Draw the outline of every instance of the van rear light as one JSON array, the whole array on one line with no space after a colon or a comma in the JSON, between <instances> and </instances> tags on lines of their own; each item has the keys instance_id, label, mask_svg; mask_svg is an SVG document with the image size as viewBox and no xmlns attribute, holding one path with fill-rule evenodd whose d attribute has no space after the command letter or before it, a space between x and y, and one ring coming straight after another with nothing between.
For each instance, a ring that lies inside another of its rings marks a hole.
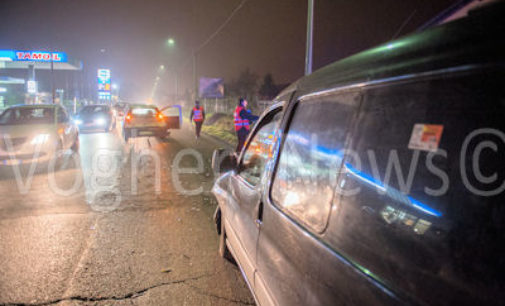
<instances>
[{"instance_id":1,"label":"van rear light","mask_svg":"<svg viewBox=\"0 0 505 306\"><path fill-rule=\"evenodd\" d=\"M162 121L164 118L164 116L161 112L156 115L158 116L156 116L159 121Z\"/></svg>"},{"instance_id":2,"label":"van rear light","mask_svg":"<svg viewBox=\"0 0 505 306\"><path fill-rule=\"evenodd\" d=\"M129 122L130 122L132 118L132 114L130 113L128 113L125 118L126 121Z\"/></svg>"}]
</instances>

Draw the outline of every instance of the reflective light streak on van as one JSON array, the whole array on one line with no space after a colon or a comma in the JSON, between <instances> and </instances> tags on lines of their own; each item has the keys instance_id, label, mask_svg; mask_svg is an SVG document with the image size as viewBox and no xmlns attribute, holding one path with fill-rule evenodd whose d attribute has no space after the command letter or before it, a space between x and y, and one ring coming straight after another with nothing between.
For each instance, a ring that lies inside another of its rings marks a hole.
<instances>
[{"instance_id":1,"label":"reflective light streak on van","mask_svg":"<svg viewBox=\"0 0 505 306\"><path fill-rule=\"evenodd\" d=\"M357 170L350 164L346 162L345 166L349 173L358 179L378 189L399 202L412 207L426 214L437 217L441 217L443 214L427 205L409 196L407 196L395 189L388 186L384 186L381 182L377 182L374 178L369 175ZM344 157L340 150L323 147L325 146L317 145L311 148L326 158L333 158L338 157L341 161ZM303 135L297 133L293 133L289 136L289 140L298 143L298 144L308 146L310 143L309 139Z\"/></svg>"},{"instance_id":2,"label":"reflective light streak on van","mask_svg":"<svg viewBox=\"0 0 505 306\"><path fill-rule=\"evenodd\" d=\"M373 186L382 191L386 193L391 197L418 210L430 215L438 217L442 217L442 213L419 201L409 196L404 195L395 189L388 187L383 186L382 184L375 181L372 177L353 168L350 164L346 163L345 166L347 169L349 174L351 174L360 180L368 184Z\"/></svg>"},{"instance_id":3,"label":"reflective light streak on van","mask_svg":"<svg viewBox=\"0 0 505 306\"><path fill-rule=\"evenodd\" d=\"M354 176L360 180L370 185L371 185L384 192L386 192L386 188L380 184L375 182L375 180L371 177L361 172L360 172L351 166L350 164L346 163L345 166L348 171L348 173Z\"/></svg>"},{"instance_id":4,"label":"reflective light streak on van","mask_svg":"<svg viewBox=\"0 0 505 306\"><path fill-rule=\"evenodd\" d=\"M426 213L437 217L441 217L442 215L443 214L422 203L410 197L408 197L413 207L417 208L417 209L422 211Z\"/></svg>"}]
</instances>

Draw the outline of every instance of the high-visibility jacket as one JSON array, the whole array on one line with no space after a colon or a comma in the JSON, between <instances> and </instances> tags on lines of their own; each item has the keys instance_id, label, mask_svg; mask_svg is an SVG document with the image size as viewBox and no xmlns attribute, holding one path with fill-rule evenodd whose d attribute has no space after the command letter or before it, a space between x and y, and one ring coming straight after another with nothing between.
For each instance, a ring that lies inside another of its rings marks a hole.
<instances>
[{"instance_id":1,"label":"high-visibility jacket","mask_svg":"<svg viewBox=\"0 0 505 306\"><path fill-rule=\"evenodd\" d=\"M203 109L201 106L198 110L195 106L193 109L193 119L195 122L199 122L203 121Z\"/></svg>"},{"instance_id":2,"label":"high-visibility jacket","mask_svg":"<svg viewBox=\"0 0 505 306\"><path fill-rule=\"evenodd\" d=\"M238 131L242 128L244 128L247 130L251 129L250 128L250 124L248 119L243 118L240 116L240 112L245 109L241 106L237 106L237 107L234 112L234 120L235 130Z\"/></svg>"}]
</instances>

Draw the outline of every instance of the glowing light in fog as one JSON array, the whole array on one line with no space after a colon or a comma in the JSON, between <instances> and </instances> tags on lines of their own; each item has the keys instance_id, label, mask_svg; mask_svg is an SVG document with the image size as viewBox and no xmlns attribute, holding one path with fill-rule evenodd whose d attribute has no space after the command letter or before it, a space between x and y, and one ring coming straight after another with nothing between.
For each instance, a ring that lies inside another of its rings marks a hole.
<instances>
[{"instance_id":1,"label":"glowing light in fog","mask_svg":"<svg viewBox=\"0 0 505 306\"><path fill-rule=\"evenodd\" d=\"M50 135L48 134L39 134L32 139L31 144L40 144L44 143L48 140Z\"/></svg>"}]
</instances>

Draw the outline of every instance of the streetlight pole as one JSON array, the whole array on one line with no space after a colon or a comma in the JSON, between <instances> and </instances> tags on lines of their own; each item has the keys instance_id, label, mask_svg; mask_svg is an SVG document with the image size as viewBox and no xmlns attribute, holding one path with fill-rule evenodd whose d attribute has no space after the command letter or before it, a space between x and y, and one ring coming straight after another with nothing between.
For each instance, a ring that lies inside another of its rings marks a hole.
<instances>
[{"instance_id":1,"label":"streetlight pole","mask_svg":"<svg viewBox=\"0 0 505 306\"><path fill-rule=\"evenodd\" d=\"M308 4L307 27L307 38L306 45L305 68L305 75L308 75L312 73L312 62L313 40L313 18L314 4L314 0L308 0Z\"/></svg>"},{"instance_id":2,"label":"streetlight pole","mask_svg":"<svg viewBox=\"0 0 505 306\"><path fill-rule=\"evenodd\" d=\"M197 51L193 49L193 53L192 51L193 57L193 79L194 99L192 100L197 100L198 98L198 89L197 70Z\"/></svg>"},{"instance_id":3,"label":"streetlight pole","mask_svg":"<svg viewBox=\"0 0 505 306\"><path fill-rule=\"evenodd\" d=\"M178 79L179 75L176 67L172 60L168 62L173 62L170 64L171 68L169 68L170 72L173 73L174 79L174 88L175 92L174 94L177 100L178 94L178 85L179 81ZM172 53L175 50L173 50L176 46L176 42L174 38L170 37L166 40L166 44L169 49L172 49ZM162 65L161 65L160 68L163 72L166 66Z\"/></svg>"}]
</instances>

